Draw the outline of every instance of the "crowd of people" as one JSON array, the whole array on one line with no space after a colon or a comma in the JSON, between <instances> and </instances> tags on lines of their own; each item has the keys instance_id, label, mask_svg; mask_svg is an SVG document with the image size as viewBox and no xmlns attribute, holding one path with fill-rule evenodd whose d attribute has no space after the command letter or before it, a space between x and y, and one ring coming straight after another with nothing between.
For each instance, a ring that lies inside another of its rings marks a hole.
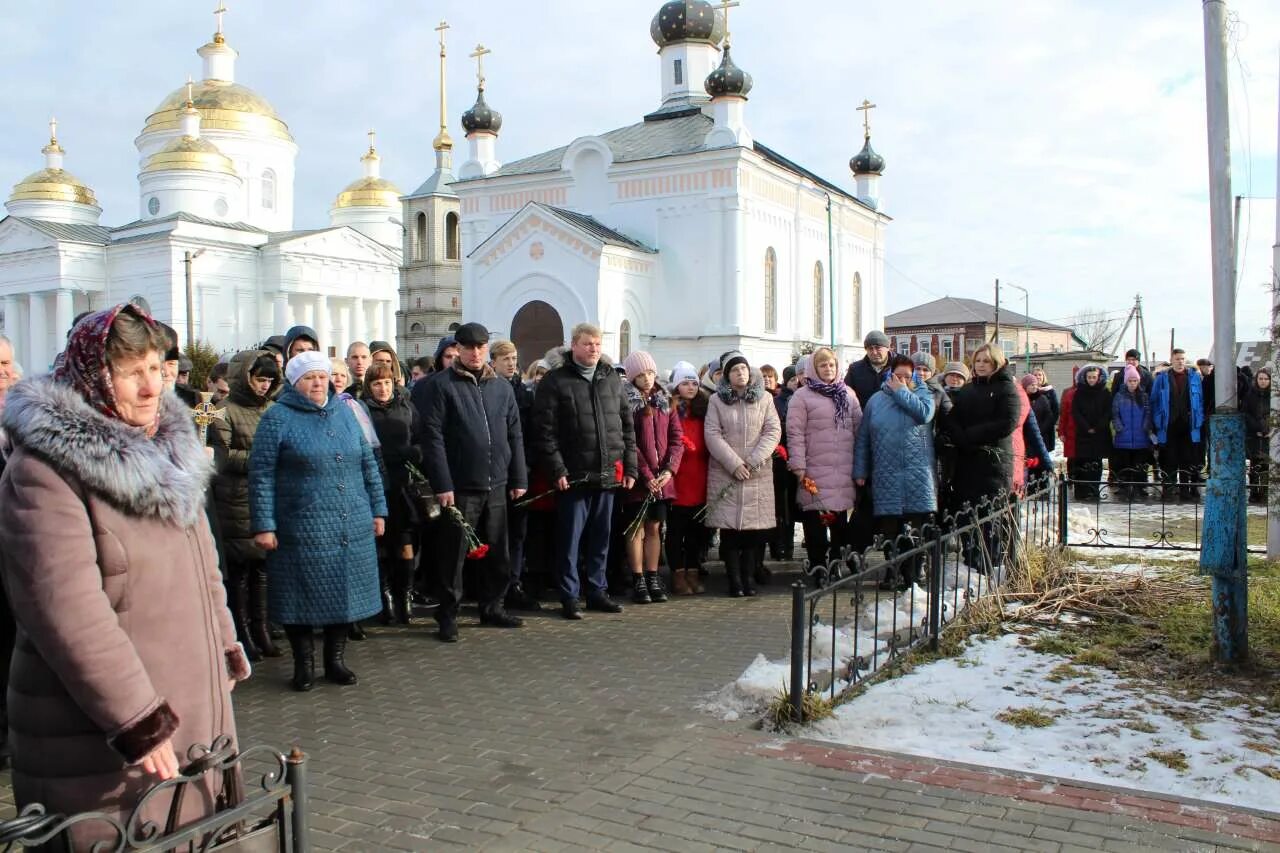
<instances>
[{"instance_id":1,"label":"crowd of people","mask_svg":"<svg viewBox=\"0 0 1280 853\"><path fill-rule=\"evenodd\" d=\"M412 625L416 604L430 604L440 642L457 643L462 602L475 600L481 626L514 630L550 596L568 621L592 611L620 614L619 590L641 606L704 593L709 550L717 549L731 597L749 598L771 577L766 558L793 559L797 521L810 565L827 566L846 547L863 550L979 504L1015 499L1052 471L1059 437L1078 497L1099 498L1105 467L1126 499L1144 495L1153 470L1171 495L1190 497L1204 466L1203 438L1212 398L1212 365L1189 366L1181 350L1152 375L1131 351L1120 371L1085 366L1061 398L1040 368L1018 379L999 346L982 345L964 362L937 365L929 353L895 354L882 331L866 335L863 357L846 366L825 346L778 370L732 350L701 366L682 360L666 372L643 350L614 363L602 350L602 332L590 323L575 327L567 344L530 361L477 323L462 324L429 356L405 364L387 341L351 342L339 360L312 329L302 325L219 362L206 379L214 415L193 387L175 333L130 304L80 317L52 373L18 382L8 342L0 338L0 568L7 596L9 721L16 798L66 811L126 809L155 778L172 778L190 746L234 733L229 693L260 659L293 654L292 688L309 692L318 672L336 686L359 682L347 661L348 642L367 639L364 623ZM1266 495L1271 375L1263 369L1240 377L1254 497ZM971 566L999 564L998 532L983 527L964 557ZM901 591L922 580L922 565L907 565L885 584Z\"/></svg>"}]
</instances>

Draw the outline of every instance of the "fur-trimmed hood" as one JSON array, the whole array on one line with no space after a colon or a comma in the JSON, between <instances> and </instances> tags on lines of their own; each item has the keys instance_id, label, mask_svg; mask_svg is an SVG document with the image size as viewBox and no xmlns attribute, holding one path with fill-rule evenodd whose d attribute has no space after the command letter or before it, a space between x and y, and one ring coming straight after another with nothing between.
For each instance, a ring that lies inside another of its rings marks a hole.
<instances>
[{"instance_id":1,"label":"fur-trimmed hood","mask_svg":"<svg viewBox=\"0 0 1280 853\"><path fill-rule=\"evenodd\" d=\"M661 412L668 412L671 408L671 398L667 391L657 384L651 389L648 400L632 382L625 382L625 389L628 403L633 414L642 411L651 399L655 408Z\"/></svg>"},{"instance_id":2,"label":"fur-trimmed hood","mask_svg":"<svg viewBox=\"0 0 1280 853\"><path fill-rule=\"evenodd\" d=\"M740 399L751 405L763 398L766 393L762 375L759 370L753 367L750 371L750 380L744 392L739 395L732 389L727 376L723 374L716 387L716 393L725 404L732 404Z\"/></svg>"},{"instance_id":3,"label":"fur-trimmed hood","mask_svg":"<svg viewBox=\"0 0 1280 853\"><path fill-rule=\"evenodd\" d=\"M45 375L21 381L9 391L2 423L14 447L28 450L125 513L141 517L154 516L189 528L204 515L205 490L213 468L197 439L191 411L172 393L162 400L156 433L149 439L144 432L96 411L72 388Z\"/></svg>"},{"instance_id":4,"label":"fur-trimmed hood","mask_svg":"<svg viewBox=\"0 0 1280 853\"><path fill-rule=\"evenodd\" d=\"M571 347L562 346L548 351L545 359L552 370L573 364ZM614 370L614 363L609 355L602 353L596 367Z\"/></svg>"}]
</instances>

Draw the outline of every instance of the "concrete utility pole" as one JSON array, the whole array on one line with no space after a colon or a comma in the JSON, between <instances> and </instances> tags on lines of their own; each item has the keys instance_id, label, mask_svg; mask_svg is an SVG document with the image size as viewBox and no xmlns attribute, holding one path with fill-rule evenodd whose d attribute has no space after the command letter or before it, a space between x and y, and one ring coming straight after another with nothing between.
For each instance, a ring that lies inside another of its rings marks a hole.
<instances>
[{"instance_id":1,"label":"concrete utility pole","mask_svg":"<svg viewBox=\"0 0 1280 853\"><path fill-rule=\"evenodd\" d=\"M1214 659L1222 665L1237 665L1248 658L1247 609L1246 498L1244 468L1244 422L1238 409L1233 371L1216 384L1215 408L1209 426L1211 474L1206 491L1200 567L1202 573L1212 575L1212 604L1214 615ZM1235 334L1235 294L1230 150L1225 0L1202 0L1205 48L1214 342L1220 361L1234 363Z\"/></svg>"},{"instance_id":2,"label":"concrete utility pole","mask_svg":"<svg viewBox=\"0 0 1280 853\"><path fill-rule=\"evenodd\" d=\"M1278 153L1276 238L1273 248L1271 336L1271 362L1273 367L1280 366L1280 153ZM1280 489L1273 485L1268 496L1268 540L1267 555L1269 560L1280 560ZM1280 393L1274 389L1275 374L1273 370L1272 415L1270 482L1274 484L1280 475ZM1280 105L1276 111L1278 116L1277 139L1280 143Z\"/></svg>"},{"instance_id":3,"label":"concrete utility pole","mask_svg":"<svg viewBox=\"0 0 1280 853\"><path fill-rule=\"evenodd\" d=\"M998 348L1000 345L1000 283L998 277L995 281L995 330L993 339Z\"/></svg>"}]
</instances>

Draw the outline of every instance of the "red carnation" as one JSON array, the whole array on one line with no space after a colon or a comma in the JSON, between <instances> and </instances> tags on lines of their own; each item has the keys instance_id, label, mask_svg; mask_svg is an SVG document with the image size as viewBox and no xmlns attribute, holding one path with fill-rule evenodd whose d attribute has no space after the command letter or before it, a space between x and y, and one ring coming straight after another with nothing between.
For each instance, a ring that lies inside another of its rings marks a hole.
<instances>
[{"instance_id":1,"label":"red carnation","mask_svg":"<svg viewBox=\"0 0 1280 853\"><path fill-rule=\"evenodd\" d=\"M836 520L836 516L834 512L823 512L818 515L820 521L823 526L828 527L832 526Z\"/></svg>"},{"instance_id":2,"label":"red carnation","mask_svg":"<svg viewBox=\"0 0 1280 853\"><path fill-rule=\"evenodd\" d=\"M783 446L779 444L775 449L774 455L778 458L785 462L789 460L789 455L787 449Z\"/></svg>"},{"instance_id":3,"label":"red carnation","mask_svg":"<svg viewBox=\"0 0 1280 853\"><path fill-rule=\"evenodd\" d=\"M691 451L696 451L697 449L696 445L688 435L682 435L681 441L685 448Z\"/></svg>"},{"instance_id":4,"label":"red carnation","mask_svg":"<svg viewBox=\"0 0 1280 853\"><path fill-rule=\"evenodd\" d=\"M1029 469L1035 469L1039 467L1040 463L1040 459L1037 457L1028 457L1026 460L1026 467Z\"/></svg>"},{"instance_id":5,"label":"red carnation","mask_svg":"<svg viewBox=\"0 0 1280 853\"><path fill-rule=\"evenodd\" d=\"M491 547L487 544L482 544L467 552L466 559L471 560L478 560L483 559L488 553Z\"/></svg>"},{"instance_id":6,"label":"red carnation","mask_svg":"<svg viewBox=\"0 0 1280 853\"><path fill-rule=\"evenodd\" d=\"M622 460L617 460L614 469L615 477L615 481L619 483L623 483L625 473L624 468L624 464Z\"/></svg>"}]
</instances>

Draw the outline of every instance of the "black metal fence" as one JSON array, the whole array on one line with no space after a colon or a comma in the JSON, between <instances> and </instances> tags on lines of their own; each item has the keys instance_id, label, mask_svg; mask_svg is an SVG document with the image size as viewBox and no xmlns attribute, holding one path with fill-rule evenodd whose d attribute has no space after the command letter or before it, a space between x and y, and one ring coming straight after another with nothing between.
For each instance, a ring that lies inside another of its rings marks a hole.
<instances>
[{"instance_id":1,"label":"black metal fence","mask_svg":"<svg viewBox=\"0 0 1280 853\"><path fill-rule=\"evenodd\" d=\"M804 721L804 694L826 694L830 699L880 670L884 665L926 642L935 646L944 627L969 605L994 592L1029 549L1058 545L1061 490L1055 477L1039 478L1022 498L1002 494L981 504L904 531L892 540L880 539L859 555L847 548L827 566L807 566L805 570L817 588L808 590L803 582L793 585L789 696L792 720Z\"/></svg>"},{"instance_id":2,"label":"black metal fence","mask_svg":"<svg viewBox=\"0 0 1280 853\"><path fill-rule=\"evenodd\" d=\"M1066 478L1059 480L1059 538L1064 547L1079 547L1152 551L1199 551L1201 547L1205 482L1185 483L1174 487L1144 482L1093 482ZM1249 553L1266 553L1268 502L1250 503L1248 511ZM1251 491L1267 488L1254 486Z\"/></svg>"},{"instance_id":3,"label":"black metal fence","mask_svg":"<svg viewBox=\"0 0 1280 853\"><path fill-rule=\"evenodd\" d=\"M237 753L229 739L223 737L207 748L194 748L179 777L158 784L144 794L125 821L113 815L91 812L72 815L49 814L41 804L29 804L15 817L0 823L0 852L39 846L45 850L73 850L69 835L87 830L95 840L86 848L94 853L162 853L173 851L241 853L306 853L311 849L307 817L306 756L295 747L287 756L267 747L254 747ZM199 781L207 774L221 774L223 782L218 811L202 819L183 825L177 820L185 788ZM168 799L169 821L163 827L144 815L156 813L151 804Z\"/></svg>"}]
</instances>

